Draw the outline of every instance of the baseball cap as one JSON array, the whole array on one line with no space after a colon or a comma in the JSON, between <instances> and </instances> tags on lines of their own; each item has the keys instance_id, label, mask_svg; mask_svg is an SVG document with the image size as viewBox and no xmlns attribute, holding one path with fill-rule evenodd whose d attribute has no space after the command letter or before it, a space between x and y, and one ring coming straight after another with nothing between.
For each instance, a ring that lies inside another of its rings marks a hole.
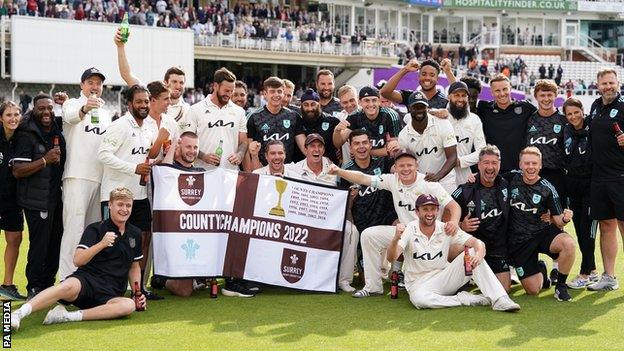
<instances>
[{"instance_id":1,"label":"baseball cap","mask_svg":"<svg viewBox=\"0 0 624 351\"><path fill-rule=\"evenodd\" d=\"M466 93L469 93L468 88L468 87L465 83L460 81L456 81L450 85L448 92L448 94L451 94L455 92L455 91L462 90L466 91Z\"/></svg>"},{"instance_id":2,"label":"baseball cap","mask_svg":"<svg viewBox=\"0 0 624 351\"><path fill-rule=\"evenodd\" d=\"M426 205L432 205L439 206L439 204L438 200L435 196L428 194L421 194L417 199L415 205L417 208Z\"/></svg>"},{"instance_id":3,"label":"baseball cap","mask_svg":"<svg viewBox=\"0 0 624 351\"><path fill-rule=\"evenodd\" d=\"M381 80L374 86L378 89L382 89L385 85L386 83L387 85L387 81L385 80Z\"/></svg>"},{"instance_id":4,"label":"baseball cap","mask_svg":"<svg viewBox=\"0 0 624 351\"><path fill-rule=\"evenodd\" d=\"M319 134L315 133L312 133L308 135L305 140L305 144L303 144L307 147L310 144L315 141L320 141L324 146L325 144L325 142L323 137Z\"/></svg>"},{"instance_id":5,"label":"baseball cap","mask_svg":"<svg viewBox=\"0 0 624 351\"><path fill-rule=\"evenodd\" d=\"M320 98L317 92L312 89L307 89L302 95L300 99L301 104L302 103L305 101L312 100L318 102L320 101Z\"/></svg>"},{"instance_id":6,"label":"baseball cap","mask_svg":"<svg viewBox=\"0 0 624 351\"><path fill-rule=\"evenodd\" d=\"M416 91L409 96L408 101L408 107L409 107L415 104L423 104L428 107L429 107L428 101L427 99L422 92L418 91Z\"/></svg>"},{"instance_id":7,"label":"baseball cap","mask_svg":"<svg viewBox=\"0 0 624 351\"><path fill-rule=\"evenodd\" d=\"M365 97L372 97L370 96L376 97L380 97L379 92L376 88L368 86L364 86L366 87L361 88L359 92L359 99L361 99Z\"/></svg>"},{"instance_id":8,"label":"baseball cap","mask_svg":"<svg viewBox=\"0 0 624 351\"><path fill-rule=\"evenodd\" d=\"M105 80L105 76L96 68L94 67L90 67L92 68L89 68L83 72L81 78L81 82L83 82L93 76L99 76L102 80L103 81Z\"/></svg>"},{"instance_id":9,"label":"baseball cap","mask_svg":"<svg viewBox=\"0 0 624 351\"><path fill-rule=\"evenodd\" d=\"M417 158L414 153L406 149L400 149L394 157L395 161L402 157L410 157L416 160L417 160Z\"/></svg>"}]
</instances>

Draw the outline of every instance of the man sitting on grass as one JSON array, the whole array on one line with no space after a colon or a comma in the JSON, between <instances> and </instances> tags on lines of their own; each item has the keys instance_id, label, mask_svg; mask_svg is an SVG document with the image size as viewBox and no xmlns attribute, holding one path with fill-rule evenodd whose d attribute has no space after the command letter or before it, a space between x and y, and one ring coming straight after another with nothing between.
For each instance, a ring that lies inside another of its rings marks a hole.
<instances>
[{"instance_id":1,"label":"man sitting on grass","mask_svg":"<svg viewBox=\"0 0 624 351\"><path fill-rule=\"evenodd\" d=\"M140 271L139 262L143 256L141 248L141 230L127 222L132 210L133 198L132 192L126 188L115 188L109 195L110 218L102 222L92 223L85 229L74 256L74 264L79 268L60 284L46 289L12 313L11 326L14 330L19 329L21 320L34 312L45 308L57 302L72 304L81 310L68 312L62 304L49 311L42 324L51 324L87 320L98 320L119 318L132 314L136 306L132 299L124 297L129 281L132 286L140 281ZM145 305L145 299L142 295L140 304Z\"/></svg>"}]
</instances>

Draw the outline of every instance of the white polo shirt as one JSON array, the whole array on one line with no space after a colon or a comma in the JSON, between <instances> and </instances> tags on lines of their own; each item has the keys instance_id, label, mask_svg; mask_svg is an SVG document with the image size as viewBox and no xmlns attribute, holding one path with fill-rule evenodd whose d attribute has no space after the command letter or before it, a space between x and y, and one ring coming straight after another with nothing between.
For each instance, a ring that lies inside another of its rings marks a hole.
<instances>
[{"instance_id":1,"label":"white polo shirt","mask_svg":"<svg viewBox=\"0 0 624 351\"><path fill-rule=\"evenodd\" d=\"M103 166L103 175L101 187L101 201L107 201L111 190L121 186L126 187L132 191L135 200L147 199L147 190L145 186L139 186L140 176L135 173L137 164L144 163L154 138L153 132L155 122L146 118L140 127L130 113L126 112L122 117L112 123L104 134L98 153L98 157Z\"/></svg>"},{"instance_id":2,"label":"white polo shirt","mask_svg":"<svg viewBox=\"0 0 624 351\"><path fill-rule=\"evenodd\" d=\"M168 106L167 110L165 114L172 120L175 122L178 127L178 135L182 133L183 131L187 130L188 124L186 120L186 115L189 110L191 106L180 97L177 103L172 105Z\"/></svg>"},{"instance_id":3,"label":"white polo shirt","mask_svg":"<svg viewBox=\"0 0 624 351\"><path fill-rule=\"evenodd\" d=\"M63 128L63 133L66 140L67 153L65 166L63 174L63 179L72 178L83 179L99 183L102 181L103 170L102 165L95 155L97 154L103 135L107 128L111 123L111 116L107 110L103 108L89 111L81 120L79 115L80 110L86 103L88 98L81 92L80 97L68 100L64 103L62 108ZM98 123L91 124L91 116L95 110L98 116Z\"/></svg>"},{"instance_id":4,"label":"white polo shirt","mask_svg":"<svg viewBox=\"0 0 624 351\"><path fill-rule=\"evenodd\" d=\"M388 190L392 193L394 207L399 219L400 223L407 224L417 219L415 201L420 195L425 194L433 195L438 199L440 206L439 219L444 208L452 199L448 192L437 182L429 182L424 180L425 175L417 172L417 177L415 182L409 185L404 185L396 174L383 174L379 176L371 176L371 186L376 188Z\"/></svg>"},{"instance_id":5,"label":"white polo shirt","mask_svg":"<svg viewBox=\"0 0 624 351\"><path fill-rule=\"evenodd\" d=\"M307 181L315 183L323 184L335 187L338 183L338 178L336 175L332 175L328 174L329 166L333 163L326 157L322 157L322 170L320 174L315 174L309 167L306 159L303 160L294 164L291 168L295 178L301 179Z\"/></svg>"},{"instance_id":6,"label":"white polo shirt","mask_svg":"<svg viewBox=\"0 0 624 351\"><path fill-rule=\"evenodd\" d=\"M296 168L295 164L285 164L284 167L284 174L281 176L293 178L298 178L298 173L293 169ZM269 165L268 165L261 168L254 170L253 173L263 175L272 175L270 170Z\"/></svg>"},{"instance_id":7,"label":"white polo shirt","mask_svg":"<svg viewBox=\"0 0 624 351\"><path fill-rule=\"evenodd\" d=\"M470 166L477 164L480 151L486 144L481 120L476 114L469 112L467 117L459 120L449 116L449 120L454 130L457 142L457 153L460 165L455 167L456 177L456 182L457 186L466 183L468 177L471 173Z\"/></svg>"},{"instance_id":8,"label":"white polo shirt","mask_svg":"<svg viewBox=\"0 0 624 351\"><path fill-rule=\"evenodd\" d=\"M440 221L435 221L435 229L430 239L420 231L418 220L407 223L406 229L402 235L398 245L403 249L404 261L403 269L405 276L405 280L406 286L409 291L410 286L422 279L435 274L441 271L449 265L448 258L448 253L450 245L464 245L472 236L459 229L455 235L451 236L445 234L444 227L444 223Z\"/></svg>"},{"instance_id":9,"label":"white polo shirt","mask_svg":"<svg viewBox=\"0 0 624 351\"><path fill-rule=\"evenodd\" d=\"M221 139L223 142L222 148L223 152L220 167L233 170L239 170L238 166L234 165L227 161L227 158L238 150L239 140L239 133L247 133L247 122L244 110L240 107L230 101L221 109L210 100L211 94L205 99L193 105L186 115L187 128L184 130L189 130L195 132L199 138L199 150L205 153L214 153L218 147ZM211 170L217 168L198 159L195 166Z\"/></svg>"},{"instance_id":10,"label":"white polo shirt","mask_svg":"<svg viewBox=\"0 0 624 351\"><path fill-rule=\"evenodd\" d=\"M144 120L144 124L150 128L150 132L153 136L152 144L156 139L160 128L166 129L170 134L169 139L172 143L177 142L180 134L177 123L170 117L166 114L161 114L160 127L154 118L149 116ZM163 156L162 146L157 159Z\"/></svg>"},{"instance_id":11,"label":"white polo shirt","mask_svg":"<svg viewBox=\"0 0 624 351\"><path fill-rule=\"evenodd\" d=\"M398 142L401 148L407 149L414 153L418 159L419 171L425 173L435 173L439 172L446 160L444 149L458 144L455 135L452 125L448 120L436 118L428 114L428 123L422 134L419 133L412 127L411 122L404 127L399 134ZM453 168L444 178L439 181L442 183L455 183L455 172Z\"/></svg>"}]
</instances>

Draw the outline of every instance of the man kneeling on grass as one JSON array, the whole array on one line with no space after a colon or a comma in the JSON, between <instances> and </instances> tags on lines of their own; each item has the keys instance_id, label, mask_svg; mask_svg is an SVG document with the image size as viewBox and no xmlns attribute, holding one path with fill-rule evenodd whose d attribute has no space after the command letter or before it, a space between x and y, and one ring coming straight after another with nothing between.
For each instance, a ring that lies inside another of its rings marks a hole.
<instances>
[{"instance_id":1,"label":"man kneeling on grass","mask_svg":"<svg viewBox=\"0 0 624 351\"><path fill-rule=\"evenodd\" d=\"M517 311L521 307L511 300L505 290L483 258L485 254L485 247L482 242L461 230L451 237L444 233L444 223L436 220L439 204L437 198L431 195L423 194L416 199L416 210L418 218L406 225L399 224L387 251L387 259L392 262L403 253L405 258L404 263L405 284L411 301L417 308L438 308L462 306L492 305L492 309L499 311ZM473 273L472 278L484 295L475 295L464 291L457 293L459 289L469 281L471 277L466 275L464 263L464 253L459 254L450 264L448 260L449 245L463 245L471 249L470 263Z\"/></svg>"},{"instance_id":2,"label":"man kneeling on grass","mask_svg":"<svg viewBox=\"0 0 624 351\"><path fill-rule=\"evenodd\" d=\"M46 289L12 313L11 326L15 331L19 328L21 320L33 312L43 309L57 302L64 304L72 304L81 310L68 312L63 305L58 305L47 313L43 324L51 324L87 320L115 319L129 315L135 310L136 304L132 299L124 297L129 281L132 286L140 281L140 271L139 262L143 256L141 248L141 230L127 222L132 210L133 198L132 192L126 188L117 188L110 192L109 202L110 212L110 219L92 224L85 229L74 256L74 264L79 268L58 285ZM143 295L138 303L145 306L145 299Z\"/></svg>"}]
</instances>

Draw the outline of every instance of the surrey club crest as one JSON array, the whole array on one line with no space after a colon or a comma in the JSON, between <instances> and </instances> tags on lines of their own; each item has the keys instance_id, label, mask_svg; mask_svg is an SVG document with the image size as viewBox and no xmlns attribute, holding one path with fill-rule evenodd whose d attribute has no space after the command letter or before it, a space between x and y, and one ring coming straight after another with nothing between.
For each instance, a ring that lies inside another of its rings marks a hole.
<instances>
[{"instance_id":1,"label":"surrey club crest","mask_svg":"<svg viewBox=\"0 0 624 351\"><path fill-rule=\"evenodd\" d=\"M297 282L301 279L304 274L305 269L306 257L307 253L303 251L299 251L286 248L284 248L281 263L281 273L284 279L290 283L293 284Z\"/></svg>"},{"instance_id":2,"label":"surrey club crest","mask_svg":"<svg viewBox=\"0 0 624 351\"><path fill-rule=\"evenodd\" d=\"M204 191L204 173L198 173L196 174L180 174L178 177L178 188L179 194L182 200L188 205L192 206L198 203L201 199L203 195Z\"/></svg>"}]
</instances>

